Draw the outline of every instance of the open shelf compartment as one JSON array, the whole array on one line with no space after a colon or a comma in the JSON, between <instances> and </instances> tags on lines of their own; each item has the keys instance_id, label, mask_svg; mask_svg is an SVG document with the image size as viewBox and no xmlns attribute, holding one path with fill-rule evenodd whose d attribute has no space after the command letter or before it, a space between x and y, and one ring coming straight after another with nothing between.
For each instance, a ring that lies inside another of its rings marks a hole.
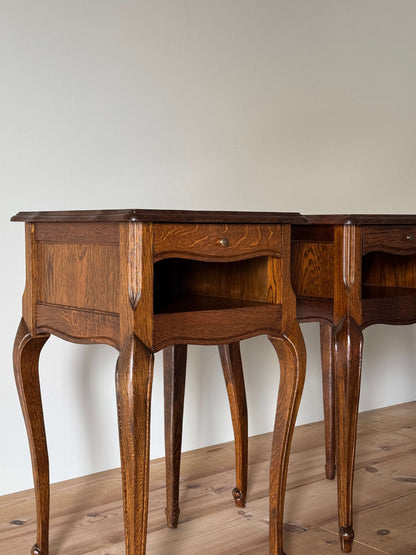
<instances>
[{"instance_id":1,"label":"open shelf compartment","mask_svg":"<svg viewBox=\"0 0 416 555\"><path fill-rule=\"evenodd\" d=\"M271 265L281 263L272 257L264 256L245 260L230 262L210 262L177 258L165 259L155 263L154 270L154 313L159 314L247 308L271 306L275 304L269 285L269 278L271 271Z\"/></svg>"},{"instance_id":2,"label":"open shelf compartment","mask_svg":"<svg viewBox=\"0 0 416 555\"><path fill-rule=\"evenodd\" d=\"M416 255L401 255L382 252L371 252L363 257L362 270L362 299L384 299L396 297L409 297L416 296Z\"/></svg>"},{"instance_id":3,"label":"open shelf compartment","mask_svg":"<svg viewBox=\"0 0 416 555\"><path fill-rule=\"evenodd\" d=\"M363 323L366 326L377 323L402 324L408 324L416 322L416 255L403 255L381 252L371 252L363 256L362 271L362 301Z\"/></svg>"}]
</instances>

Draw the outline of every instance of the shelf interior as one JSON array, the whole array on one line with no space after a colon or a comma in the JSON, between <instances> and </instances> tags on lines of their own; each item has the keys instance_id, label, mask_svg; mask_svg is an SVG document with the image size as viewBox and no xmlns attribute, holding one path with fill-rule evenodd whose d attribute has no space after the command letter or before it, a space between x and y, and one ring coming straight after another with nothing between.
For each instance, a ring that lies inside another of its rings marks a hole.
<instances>
[{"instance_id":1,"label":"shelf interior","mask_svg":"<svg viewBox=\"0 0 416 555\"><path fill-rule=\"evenodd\" d=\"M158 307L155 313L169 313L188 312L233 309L237 308L260 307L269 306L272 304L265 302L240 299L236 299L225 297L218 297L202 295L187 295L189 296L175 297Z\"/></svg>"},{"instance_id":2,"label":"shelf interior","mask_svg":"<svg viewBox=\"0 0 416 555\"><path fill-rule=\"evenodd\" d=\"M402 255L380 252L371 252L363 257L362 270L362 299L384 299L396 297L411 297L416 295L416 255Z\"/></svg>"},{"instance_id":3,"label":"shelf interior","mask_svg":"<svg viewBox=\"0 0 416 555\"><path fill-rule=\"evenodd\" d=\"M218 310L237 308L261 307L273 305L268 286L270 266L269 257L264 256L233 262L210 262L176 258L170 258L156 262L154 266L154 314L181 312L188 312Z\"/></svg>"},{"instance_id":4,"label":"shelf interior","mask_svg":"<svg viewBox=\"0 0 416 555\"><path fill-rule=\"evenodd\" d=\"M385 286L371 285L363 284L362 289L362 299L377 299L401 297L411 297L416 296L416 288L395 287L389 286Z\"/></svg>"}]
</instances>

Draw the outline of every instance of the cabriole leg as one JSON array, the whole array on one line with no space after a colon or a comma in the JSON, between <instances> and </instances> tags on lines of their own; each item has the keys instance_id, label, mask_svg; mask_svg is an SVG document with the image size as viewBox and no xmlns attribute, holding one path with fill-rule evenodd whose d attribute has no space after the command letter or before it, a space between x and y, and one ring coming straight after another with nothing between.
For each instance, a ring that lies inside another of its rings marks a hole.
<instances>
[{"instance_id":1,"label":"cabriole leg","mask_svg":"<svg viewBox=\"0 0 416 555\"><path fill-rule=\"evenodd\" d=\"M40 388L38 363L41 350L48 338L48 334L36 336L31 335L24 320L22 318L15 339L13 358L15 378L21 406L26 426L30 448L34 481L37 516L37 541L31 551L32 555L48 555L49 551L48 543L49 525L50 489L49 480L49 464Z\"/></svg>"},{"instance_id":2,"label":"cabriole leg","mask_svg":"<svg viewBox=\"0 0 416 555\"><path fill-rule=\"evenodd\" d=\"M273 436L270 476L270 502L269 543L270 555L284 555L283 546L283 515L289 456L294 427L304 385L306 362L306 355L303 337L297 321L292 324L288 332L279 337L269 337L279 357L280 365L280 379L275 424Z\"/></svg>"},{"instance_id":3,"label":"cabriole leg","mask_svg":"<svg viewBox=\"0 0 416 555\"><path fill-rule=\"evenodd\" d=\"M247 485L248 461L248 428L247 407L244 378L241 357L240 346L237 342L235 343L220 345L219 349L222 366L227 389L233 425L235 442L236 480L236 486L233 491L233 496L237 507L244 507L246 499Z\"/></svg>"},{"instance_id":4,"label":"cabriole leg","mask_svg":"<svg viewBox=\"0 0 416 555\"><path fill-rule=\"evenodd\" d=\"M153 370L153 353L133 334L126 342L118 359L116 373L116 382L122 478L126 555L144 555L146 551L147 517L148 511L150 430L150 417Z\"/></svg>"},{"instance_id":5,"label":"cabriole leg","mask_svg":"<svg viewBox=\"0 0 416 555\"><path fill-rule=\"evenodd\" d=\"M351 552L354 537L353 526L353 484L356 443L358 409L360 390L363 337L361 329L352 317L346 317L340 323L335 331L336 396L337 428L336 438L338 498L339 532L341 547L344 552Z\"/></svg>"}]
</instances>

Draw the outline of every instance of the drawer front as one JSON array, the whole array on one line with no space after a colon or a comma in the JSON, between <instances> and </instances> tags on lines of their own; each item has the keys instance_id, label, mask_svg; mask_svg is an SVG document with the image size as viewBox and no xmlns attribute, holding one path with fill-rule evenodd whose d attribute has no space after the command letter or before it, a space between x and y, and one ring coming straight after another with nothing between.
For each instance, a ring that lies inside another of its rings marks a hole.
<instances>
[{"instance_id":1,"label":"drawer front","mask_svg":"<svg viewBox=\"0 0 416 555\"><path fill-rule=\"evenodd\" d=\"M374 226L364 226L363 235L363 254L374 251L388 252L395 254L409 254L416 253L416 225L376 225Z\"/></svg>"},{"instance_id":2,"label":"drawer front","mask_svg":"<svg viewBox=\"0 0 416 555\"><path fill-rule=\"evenodd\" d=\"M176 224L154 224L154 260L173 257L190 258L198 260L237 260L257 256L271 255L280 257L282 246L282 230L281 225L271 224Z\"/></svg>"}]
</instances>

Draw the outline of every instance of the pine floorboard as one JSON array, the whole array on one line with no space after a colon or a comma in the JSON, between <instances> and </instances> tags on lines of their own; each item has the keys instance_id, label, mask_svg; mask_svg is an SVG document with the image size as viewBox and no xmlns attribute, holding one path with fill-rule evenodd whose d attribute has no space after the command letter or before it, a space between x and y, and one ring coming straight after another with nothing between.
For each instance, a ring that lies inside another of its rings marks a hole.
<instances>
[{"instance_id":1,"label":"pine floorboard","mask_svg":"<svg viewBox=\"0 0 416 555\"><path fill-rule=\"evenodd\" d=\"M227 554L268 555L268 472L271 442L271 433L249 438L249 478L248 501L244 509L235 509L231 496L234 485L234 450L232 442L183 453L181 473L181 514L178 530L168 529L165 524L165 479L163 458L151 462L148 555L223 555ZM416 401L363 413L359 417L354 496L355 526L356 537L353 550L354 555L416 555ZM288 555L321 554L340 554L337 530L336 482L324 477L324 447L323 422L296 427L291 454L285 510L285 549ZM124 549L120 470L108 471L52 485L50 555L123 555ZM0 497L0 554L5 555L28 555L36 534L35 507L32 490Z\"/></svg>"}]
</instances>

